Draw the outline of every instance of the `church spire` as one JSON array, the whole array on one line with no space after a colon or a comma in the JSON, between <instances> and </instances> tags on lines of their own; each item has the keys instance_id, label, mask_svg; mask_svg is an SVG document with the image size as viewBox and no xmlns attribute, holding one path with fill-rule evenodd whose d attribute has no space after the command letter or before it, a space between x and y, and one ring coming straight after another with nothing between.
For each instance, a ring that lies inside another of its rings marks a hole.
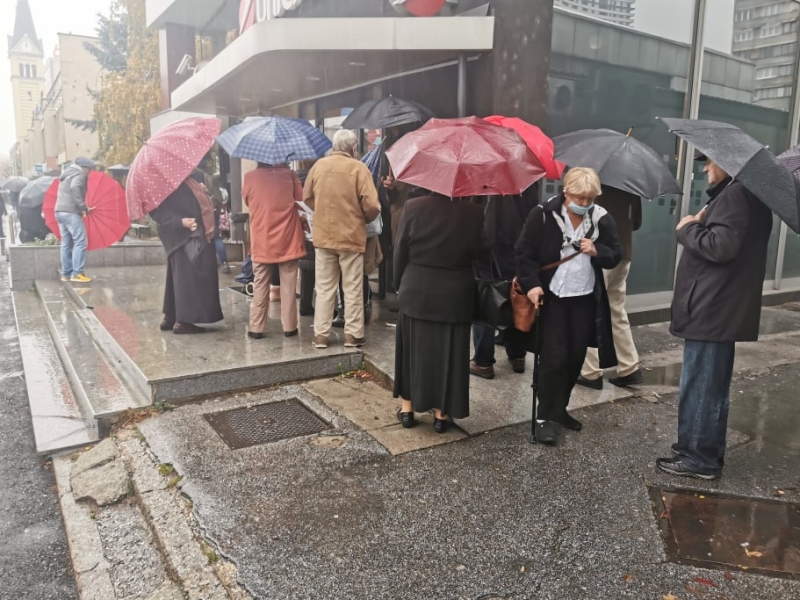
<instances>
[{"instance_id":1,"label":"church spire","mask_svg":"<svg viewBox=\"0 0 800 600\"><path fill-rule=\"evenodd\" d=\"M43 53L43 48L42 41L37 37L34 23L28 0L18 0L17 7L14 34L8 37L8 47L10 52L16 46L23 37L27 35L32 44L38 48Z\"/></svg>"}]
</instances>

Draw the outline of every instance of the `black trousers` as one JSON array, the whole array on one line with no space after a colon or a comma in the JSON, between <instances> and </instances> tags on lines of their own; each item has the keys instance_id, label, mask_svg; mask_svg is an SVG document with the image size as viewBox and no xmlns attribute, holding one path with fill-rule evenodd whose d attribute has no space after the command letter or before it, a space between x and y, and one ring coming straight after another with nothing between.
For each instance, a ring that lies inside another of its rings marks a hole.
<instances>
[{"instance_id":1,"label":"black trousers","mask_svg":"<svg viewBox=\"0 0 800 600\"><path fill-rule=\"evenodd\" d=\"M588 346L594 342L596 303L593 294L568 298L560 298L547 291L540 319L541 333L541 343L536 414L536 420L561 422L567 407L572 390L580 374Z\"/></svg>"}]
</instances>

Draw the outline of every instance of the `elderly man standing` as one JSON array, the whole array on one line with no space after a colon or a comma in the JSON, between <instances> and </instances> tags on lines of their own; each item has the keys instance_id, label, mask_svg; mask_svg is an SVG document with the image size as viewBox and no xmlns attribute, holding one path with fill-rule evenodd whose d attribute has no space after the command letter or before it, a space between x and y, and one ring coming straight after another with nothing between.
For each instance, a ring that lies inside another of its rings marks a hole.
<instances>
[{"instance_id":1,"label":"elderly man standing","mask_svg":"<svg viewBox=\"0 0 800 600\"><path fill-rule=\"evenodd\" d=\"M658 468L673 475L712 479L718 478L724 463L730 390L736 342L756 341L759 333L762 288L765 277L768 245L773 223L771 211L748 190L712 161L702 156L709 185L709 204L697 215L684 217L677 226L677 239L684 248L678 269L672 306L671 333L686 340L680 384L678 415L678 442L672 446L674 457L657 459Z\"/></svg>"},{"instance_id":2,"label":"elderly man standing","mask_svg":"<svg viewBox=\"0 0 800 600\"><path fill-rule=\"evenodd\" d=\"M84 274L84 270L88 241L85 224L83 219L91 210L85 203L88 175L95 166L94 162L87 158L80 157L61 174L55 207L55 216L58 223L61 236L61 245L62 281L68 281L80 283L88 283L92 280Z\"/></svg>"},{"instance_id":3,"label":"elderly man standing","mask_svg":"<svg viewBox=\"0 0 800 600\"><path fill-rule=\"evenodd\" d=\"M368 168L356 158L358 140L354 131L341 129L334 135L332 155L319 160L308 174L304 189L303 200L314 213L313 241L315 249L316 294L314 347L322 349L327 347L331 331L340 274L345 298L345 347L360 347L366 343L365 334L363 290L364 253L366 246L366 223L376 219L381 209L372 176Z\"/></svg>"}]
</instances>

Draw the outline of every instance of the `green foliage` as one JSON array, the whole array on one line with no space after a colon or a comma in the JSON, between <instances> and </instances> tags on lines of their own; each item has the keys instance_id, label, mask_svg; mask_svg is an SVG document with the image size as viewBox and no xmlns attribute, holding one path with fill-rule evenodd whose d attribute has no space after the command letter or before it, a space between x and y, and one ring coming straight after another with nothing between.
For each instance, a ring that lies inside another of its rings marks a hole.
<instances>
[{"instance_id":1,"label":"green foliage","mask_svg":"<svg viewBox=\"0 0 800 600\"><path fill-rule=\"evenodd\" d=\"M79 129L93 133L97 131L98 124L96 119L88 120L70 119L68 118L64 120L71 125Z\"/></svg>"},{"instance_id":2,"label":"green foliage","mask_svg":"<svg viewBox=\"0 0 800 600\"><path fill-rule=\"evenodd\" d=\"M87 51L92 54L105 71L119 71L127 69L128 49L128 16L126 12L116 5L112 5L109 17L97 13L98 24L95 31L99 40L99 45L87 42L83 45Z\"/></svg>"}]
</instances>

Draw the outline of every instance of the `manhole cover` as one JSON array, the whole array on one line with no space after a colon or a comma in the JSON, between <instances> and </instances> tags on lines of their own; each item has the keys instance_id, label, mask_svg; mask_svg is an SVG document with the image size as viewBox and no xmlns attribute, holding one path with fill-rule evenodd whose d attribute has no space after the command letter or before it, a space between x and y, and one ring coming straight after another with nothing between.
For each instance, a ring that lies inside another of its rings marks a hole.
<instances>
[{"instance_id":1,"label":"manhole cover","mask_svg":"<svg viewBox=\"0 0 800 600\"><path fill-rule=\"evenodd\" d=\"M670 561L713 569L744 570L769 576L795 579L800 577L800 505L781 501L676 489L649 488L657 520L662 531Z\"/></svg>"},{"instance_id":2,"label":"manhole cover","mask_svg":"<svg viewBox=\"0 0 800 600\"><path fill-rule=\"evenodd\" d=\"M329 424L320 418L307 408L298 399L294 398L289 400L220 412L204 414L205 419L231 449L239 449L278 441L291 438L315 434L331 428Z\"/></svg>"}]
</instances>

